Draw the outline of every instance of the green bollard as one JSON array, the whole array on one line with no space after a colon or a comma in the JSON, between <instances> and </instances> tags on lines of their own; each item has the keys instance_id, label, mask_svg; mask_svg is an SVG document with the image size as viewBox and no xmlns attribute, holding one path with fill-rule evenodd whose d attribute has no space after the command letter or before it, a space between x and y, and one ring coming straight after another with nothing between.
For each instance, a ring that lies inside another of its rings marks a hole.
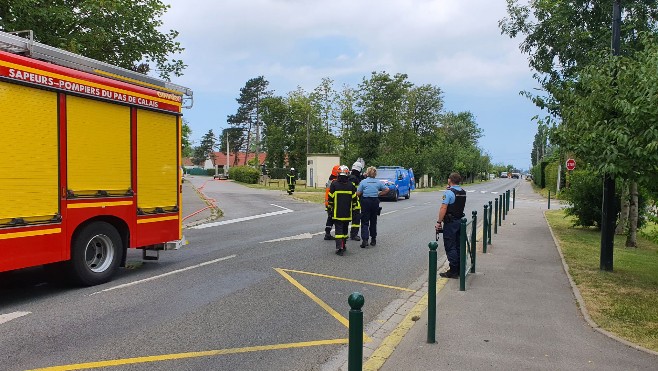
<instances>
[{"instance_id":1,"label":"green bollard","mask_svg":"<svg viewBox=\"0 0 658 371\"><path fill-rule=\"evenodd\" d=\"M548 193L548 209L550 209L550 205L551 193L549 188Z\"/></svg>"},{"instance_id":2,"label":"green bollard","mask_svg":"<svg viewBox=\"0 0 658 371\"><path fill-rule=\"evenodd\" d=\"M488 223L489 221L488 228L488 244L491 245L492 231L492 213L493 209L492 205L492 201L489 201L488 204L489 208Z\"/></svg>"},{"instance_id":3,"label":"green bollard","mask_svg":"<svg viewBox=\"0 0 658 371\"><path fill-rule=\"evenodd\" d=\"M512 191L513 191L512 206L513 210L515 207L515 188L513 188Z\"/></svg>"},{"instance_id":4,"label":"green bollard","mask_svg":"<svg viewBox=\"0 0 658 371\"><path fill-rule=\"evenodd\" d=\"M505 191L502 195L502 220L505 220L506 218L507 211L506 210L506 204L507 206L506 197L506 193Z\"/></svg>"},{"instance_id":5,"label":"green bollard","mask_svg":"<svg viewBox=\"0 0 658 371\"><path fill-rule=\"evenodd\" d=\"M436 293L437 271L437 254L438 242L431 242L428 244L429 250L429 266L428 289L428 324L427 343L435 343L436 321Z\"/></svg>"},{"instance_id":6,"label":"green bollard","mask_svg":"<svg viewBox=\"0 0 658 371\"><path fill-rule=\"evenodd\" d=\"M506 213L508 213L510 208L510 190L507 190L506 193Z\"/></svg>"},{"instance_id":7,"label":"green bollard","mask_svg":"<svg viewBox=\"0 0 658 371\"><path fill-rule=\"evenodd\" d=\"M499 198L496 198L495 200L494 227L494 233L497 234L498 225L499 213Z\"/></svg>"},{"instance_id":8,"label":"green bollard","mask_svg":"<svg viewBox=\"0 0 658 371\"><path fill-rule=\"evenodd\" d=\"M503 207L503 195L499 195L499 206L498 226L501 227L502 225L502 219L503 211L502 213Z\"/></svg>"},{"instance_id":9,"label":"green bollard","mask_svg":"<svg viewBox=\"0 0 658 371\"><path fill-rule=\"evenodd\" d=\"M471 241L470 245L471 247L471 267L470 272L475 274L477 249L476 250L477 226L477 211L473 210L472 213L472 220L471 237Z\"/></svg>"},{"instance_id":10,"label":"green bollard","mask_svg":"<svg viewBox=\"0 0 658 371\"><path fill-rule=\"evenodd\" d=\"M487 245L488 239L487 235L488 235L489 224L488 219L489 214L488 211L488 206L486 203L484 206L483 232L483 254L486 254L487 250Z\"/></svg>"},{"instance_id":11,"label":"green bollard","mask_svg":"<svg viewBox=\"0 0 658 371\"><path fill-rule=\"evenodd\" d=\"M348 371L362 371L363 346L363 313L361 309L364 304L364 296L358 292L354 292L349 296L348 301L351 308L349 314L349 329L348 352Z\"/></svg>"},{"instance_id":12,"label":"green bollard","mask_svg":"<svg viewBox=\"0 0 658 371\"><path fill-rule=\"evenodd\" d=\"M465 268L466 252L466 241L467 237L466 230L467 219L462 217L461 221L460 232L460 291L465 291L465 284L466 272Z\"/></svg>"}]
</instances>

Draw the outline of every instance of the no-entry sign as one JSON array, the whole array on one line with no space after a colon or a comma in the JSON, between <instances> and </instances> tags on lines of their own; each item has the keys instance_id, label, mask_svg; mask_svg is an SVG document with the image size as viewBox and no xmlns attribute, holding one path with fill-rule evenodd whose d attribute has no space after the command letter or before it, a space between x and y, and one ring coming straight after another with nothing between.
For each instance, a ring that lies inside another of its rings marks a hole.
<instances>
[{"instance_id":1,"label":"no-entry sign","mask_svg":"<svg viewBox=\"0 0 658 371\"><path fill-rule=\"evenodd\" d=\"M569 170L574 170L576 166L576 163L574 159L571 158L566 161L566 169Z\"/></svg>"}]
</instances>

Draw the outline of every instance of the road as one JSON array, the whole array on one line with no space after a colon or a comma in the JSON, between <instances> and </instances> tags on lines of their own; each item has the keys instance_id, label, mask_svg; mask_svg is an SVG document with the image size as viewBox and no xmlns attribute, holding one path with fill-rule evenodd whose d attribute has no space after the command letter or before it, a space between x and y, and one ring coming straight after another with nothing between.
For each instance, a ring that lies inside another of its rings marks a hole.
<instances>
[{"instance_id":1,"label":"road","mask_svg":"<svg viewBox=\"0 0 658 371\"><path fill-rule=\"evenodd\" d=\"M117 370L318 370L345 346L347 335L348 296L357 290L365 296L364 323L371 323L394 302L416 290L426 278L428 243L434 239L434 225L442 192L414 192L410 199L383 203L377 246L361 249L355 241L349 242L346 256L334 255L334 242L322 240L326 215L321 205L298 201L281 192L246 188L231 182L208 182L204 187L205 195L215 198L224 212L224 218L183 231L190 243L180 251L161 252L159 261L141 261L140 251L129 251L129 268L122 269L113 282L89 288L71 288L48 281L38 268L3 274L0 286L0 362L2 370L22 370L83 363L92 363L72 369L105 366ZM467 187L467 216L475 209L481 214L483 205L522 180L496 179L488 182ZM2 314L13 314L14 318L2 320Z\"/></svg>"}]
</instances>

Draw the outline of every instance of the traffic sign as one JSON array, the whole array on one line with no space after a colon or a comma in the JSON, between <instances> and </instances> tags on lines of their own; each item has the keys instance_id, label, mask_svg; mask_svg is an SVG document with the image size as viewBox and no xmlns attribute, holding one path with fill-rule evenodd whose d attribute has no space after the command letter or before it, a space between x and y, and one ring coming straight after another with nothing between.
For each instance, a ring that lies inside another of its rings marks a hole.
<instances>
[{"instance_id":1,"label":"traffic sign","mask_svg":"<svg viewBox=\"0 0 658 371\"><path fill-rule=\"evenodd\" d=\"M571 158L566 161L566 169L569 170L574 170L576 166L576 161L573 159Z\"/></svg>"}]
</instances>

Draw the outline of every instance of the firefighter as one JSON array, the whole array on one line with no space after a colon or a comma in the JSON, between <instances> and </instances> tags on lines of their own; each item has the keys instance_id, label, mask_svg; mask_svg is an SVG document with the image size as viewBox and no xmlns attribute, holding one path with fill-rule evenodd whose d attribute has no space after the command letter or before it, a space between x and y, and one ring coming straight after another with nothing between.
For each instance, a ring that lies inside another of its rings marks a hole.
<instances>
[{"instance_id":1,"label":"firefighter","mask_svg":"<svg viewBox=\"0 0 658 371\"><path fill-rule=\"evenodd\" d=\"M325 193L325 208L327 212L327 218L325 228L325 233L324 240L334 240L334 236L331 235L331 230L333 226L333 219L332 212L329 206L328 195L330 190L330 186L333 181L338 177L338 172L340 165L335 165L332 169L331 176L330 174L329 179L326 184Z\"/></svg>"},{"instance_id":2,"label":"firefighter","mask_svg":"<svg viewBox=\"0 0 658 371\"><path fill-rule=\"evenodd\" d=\"M330 186L330 190L328 196L329 206L331 209L335 228L336 254L343 256L346 249L346 242L348 235L349 224L352 219L352 213L354 208L356 208L358 201L356 194L356 187L350 182L348 178L350 171L347 166L341 165L338 171L338 177Z\"/></svg>"},{"instance_id":3,"label":"firefighter","mask_svg":"<svg viewBox=\"0 0 658 371\"><path fill-rule=\"evenodd\" d=\"M291 166L290 170L286 176L286 181L288 185L288 189L287 191L289 195L293 195L292 194L295 190L296 179L295 168Z\"/></svg>"},{"instance_id":4,"label":"firefighter","mask_svg":"<svg viewBox=\"0 0 658 371\"><path fill-rule=\"evenodd\" d=\"M352 222L350 230L350 239L356 241L361 241L359 234L361 219L361 212L360 197L357 197L358 204L353 213ZM363 167L363 161L360 157L352 166L352 169L348 179L357 188L363 177L361 173Z\"/></svg>"}]
</instances>

